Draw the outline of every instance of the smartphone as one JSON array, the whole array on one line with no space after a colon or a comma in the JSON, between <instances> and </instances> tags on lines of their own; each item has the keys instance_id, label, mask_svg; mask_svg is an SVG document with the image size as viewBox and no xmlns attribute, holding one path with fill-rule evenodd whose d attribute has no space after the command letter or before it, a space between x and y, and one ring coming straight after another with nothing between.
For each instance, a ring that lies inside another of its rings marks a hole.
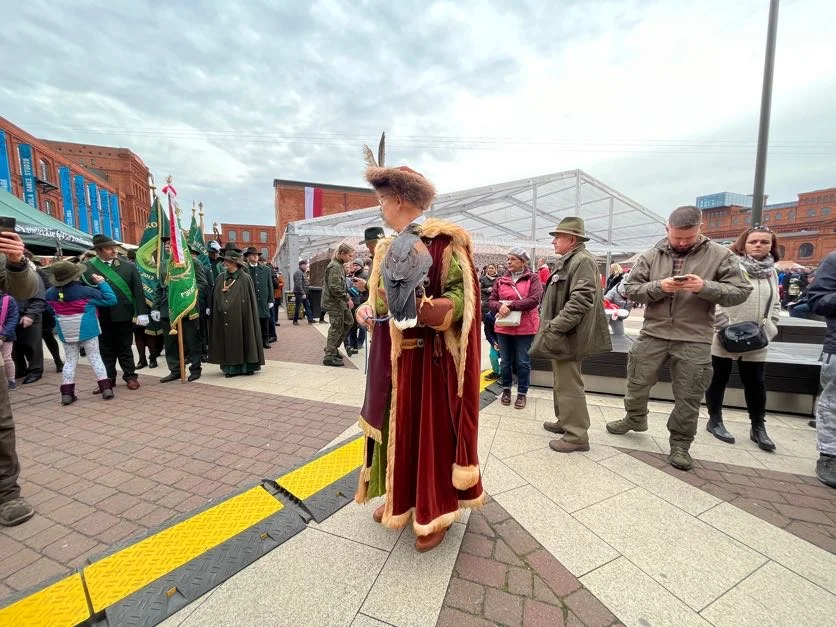
<instances>
[{"instance_id":1,"label":"smartphone","mask_svg":"<svg viewBox=\"0 0 836 627\"><path fill-rule=\"evenodd\" d=\"M677 275L672 277L674 281L681 282L687 281L689 277L682 275Z\"/></svg>"},{"instance_id":2,"label":"smartphone","mask_svg":"<svg viewBox=\"0 0 836 627\"><path fill-rule=\"evenodd\" d=\"M10 231L14 233L16 225L16 218L4 216L0 216L0 231Z\"/></svg>"}]
</instances>

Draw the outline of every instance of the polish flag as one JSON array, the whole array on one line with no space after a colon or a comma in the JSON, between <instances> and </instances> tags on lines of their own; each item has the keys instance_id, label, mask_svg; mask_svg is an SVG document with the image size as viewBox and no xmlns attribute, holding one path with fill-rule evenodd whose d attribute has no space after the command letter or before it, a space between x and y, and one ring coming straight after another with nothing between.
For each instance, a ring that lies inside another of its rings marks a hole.
<instances>
[{"instance_id":1,"label":"polish flag","mask_svg":"<svg viewBox=\"0 0 836 627\"><path fill-rule=\"evenodd\" d=\"M322 188L305 187L305 220L322 216Z\"/></svg>"}]
</instances>

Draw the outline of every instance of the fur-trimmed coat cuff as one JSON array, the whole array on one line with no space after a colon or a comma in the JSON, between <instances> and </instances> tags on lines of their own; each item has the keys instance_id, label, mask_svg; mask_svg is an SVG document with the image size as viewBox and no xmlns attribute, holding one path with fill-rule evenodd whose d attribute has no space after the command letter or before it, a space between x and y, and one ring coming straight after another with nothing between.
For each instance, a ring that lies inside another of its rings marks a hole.
<instances>
[{"instance_id":1,"label":"fur-trimmed coat cuff","mask_svg":"<svg viewBox=\"0 0 836 627\"><path fill-rule=\"evenodd\" d=\"M474 486L479 481L480 473L479 465L467 466L461 466L457 464L453 464L452 477L452 482L455 488L459 490L466 490Z\"/></svg>"}]
</instances>

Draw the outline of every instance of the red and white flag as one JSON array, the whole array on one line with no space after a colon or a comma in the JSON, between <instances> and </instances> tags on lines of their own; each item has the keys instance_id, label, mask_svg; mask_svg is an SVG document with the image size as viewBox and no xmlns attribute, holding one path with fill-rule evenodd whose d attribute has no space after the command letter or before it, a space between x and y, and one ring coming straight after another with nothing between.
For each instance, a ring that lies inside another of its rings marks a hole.
<instances>
[{"instance_id":1,"label":"red and white flag","mask_svg":"<svg viewBox=\"0 0 836 627\"><path fill-rule=\"evenodd\" d=\"M321 188L305 187L305 220L321 216L323 215L322 210L323 203L322 194L323 190Z\"/></svg>"},{"instance_id":2,"label":"red and white flag","mask_svg":"<svg viewBox=\"0 0 836 627\"><path fill-rule=\"evenodd\" d=\"M175 204L173 199L177 195L176 191L172 185L168 184L161 190L167 196L168 204L170 235L170 253L172 262L177 265L184 264L184 254L178 221L175 212Z\"/></svg>"}]
</instances>

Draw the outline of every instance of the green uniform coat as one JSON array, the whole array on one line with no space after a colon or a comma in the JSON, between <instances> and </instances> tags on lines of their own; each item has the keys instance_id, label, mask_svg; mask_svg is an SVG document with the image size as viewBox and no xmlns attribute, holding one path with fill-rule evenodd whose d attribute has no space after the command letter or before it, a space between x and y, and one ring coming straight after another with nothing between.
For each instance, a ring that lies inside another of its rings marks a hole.
<instances>
[{"instance_id":1,"label":"green uniform coat","mask_svg":"<svg viewBox=\"0 0 836 627\"><path fill-rule=\"evenodd\" d=\"M114 307L102 308L108 312L111 322L131 322L137 315L148 315L150 311L146 302L139 273L135 265L129 261L117 258L112 262L111 267L123 280L127 285L133 296L133 304L120 288L108 279L106 275L102 274L116 295L117 303ZM101 274L93 264L88 262L86 271L82 278L83 282L92 286L97 285L92 278L93 274Z\"/></svg>"},{"instance_id":2,"label":"green uniform coat","mask_svg":"<svg viewBox=\"0 0 836 627\"><path fill-rule=\"evenodd\" d=\"M225 366L252 364L262 365L265 363L255 291L249 274L246 270L240 269L234 273L222 272L216 280L209 324L209 362ZM223 291L225 281L228 285L234 279L227 292Z\"/></svg>"},{"instance_id":3,"label":"green uniform coat","mask_svg":"<svg viewBox=\"0 0 836 627\"><path fill-rule=\"evenodd\" d=\"M258 315L259 318L265 318L269 316L269 305L273 300L272 274L270 269L260 264L253 266L248 264L247 269L249 275L252 280L255 292Z\"/></svg>"}]
</instances>

